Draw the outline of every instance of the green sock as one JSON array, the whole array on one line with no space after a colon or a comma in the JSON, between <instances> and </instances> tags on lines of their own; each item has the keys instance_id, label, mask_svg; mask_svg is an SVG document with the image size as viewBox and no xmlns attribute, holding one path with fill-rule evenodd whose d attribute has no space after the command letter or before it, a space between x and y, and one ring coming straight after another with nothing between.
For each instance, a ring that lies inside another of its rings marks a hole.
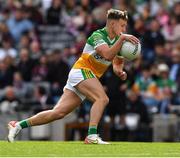
<instances>
[{"instance_id":1,"label":"green sock","mask_svg":"<svg viewBox=\"0 0 180 158\"><path fill-rule=\"evenodd\" d=\"M93 125L94 126L89 126L88 133L88 135L95 134L97 134L97 126Z\"/></svg>"},{"instance_id":2,"label":"green sock","mask_svg":"<svg viewBox=\"0 0 180 158\"><path fill-rule=\"evenodd\" d=\"M25 128L30 127L30 124L28 120L23 120L19 122L19 126L20 125L22 129Z\"/></svg>"}]
</instances>

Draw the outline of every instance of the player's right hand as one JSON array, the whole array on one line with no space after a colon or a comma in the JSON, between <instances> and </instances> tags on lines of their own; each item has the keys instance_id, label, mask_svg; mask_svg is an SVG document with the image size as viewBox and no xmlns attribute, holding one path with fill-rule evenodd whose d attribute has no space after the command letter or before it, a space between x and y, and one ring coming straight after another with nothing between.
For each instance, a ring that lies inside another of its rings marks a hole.
<instances>
[{"instance_id":1,"label":"player's right hand","mask_svg":"<svg viewBox=\"0 0 180 158\"><path fill-rule=\"evenodd\" d=\"M134 44L136 44L140 43L139 39L132 35L128 34L121 34L120 38L123 40L129 41L133 43Z\"/></svg>"},{"instance_id":2,"label":"player's right hand","mask_svg":"<svg viewBox=\"0 0 180 158\"><path fill-rule=\"evenodd\" d=\"M127 79L127 73L124 71L120 71L122 72L118 72L118 76L119 76L122 81L123 79L123 81Z\"/></svg>"}]
</instances>

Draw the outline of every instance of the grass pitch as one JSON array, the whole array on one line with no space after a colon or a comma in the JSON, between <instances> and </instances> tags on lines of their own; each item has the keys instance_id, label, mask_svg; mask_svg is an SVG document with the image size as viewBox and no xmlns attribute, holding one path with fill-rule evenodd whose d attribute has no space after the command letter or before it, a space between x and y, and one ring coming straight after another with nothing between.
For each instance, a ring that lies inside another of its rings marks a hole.
<instances>
[{"instance_id":1,"label":"grass pitch","mask_svg":"<svg viewBox=\"0 0 180 158\"><path fill-rule=\"evenodd\" d=\"M82 143L84 142L53 142L45 141L47 142L39 141L21 141L13 143L9 143L4 141L0 141L0 157L180 157L180 144L178 143L150 143L118 142L114 142L113 141L111 145L86 145Z\"/></svg>"}]
</instances>

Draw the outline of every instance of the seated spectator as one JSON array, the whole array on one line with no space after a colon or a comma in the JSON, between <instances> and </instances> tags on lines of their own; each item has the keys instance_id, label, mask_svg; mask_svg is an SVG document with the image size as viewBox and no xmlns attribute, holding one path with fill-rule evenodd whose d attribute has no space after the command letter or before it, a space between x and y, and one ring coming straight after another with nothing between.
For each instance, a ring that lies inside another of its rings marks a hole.
<instances>
[{"instance_id":1,"label":"seated spectator","mask_svg":"<svg viewBox=\"0 0 180 158\"><path fill-rule=\"evenodd\" d=\"M124 126L124 118L126 111L126 96L125 92L127 88L127 87L126 83L120 80L119 77L114 74L112 67L111 68L107 73L102 79L103 85L109 98L109 103L106 110L107 110L106 113L110 117L113 124L115 123L114 121L116 116L120 117L120 122L118 122L118 124L122 129ZM117 128L119 128L118 126Z\"/></svg>"},{"instance_id":2,"label":"seated spectator","mask_svg":"<svg viewBox=\"0 0 180 158\"><path fill-rule=\"evenodd\" d=\"M136 93L130 90L129 92L128 90L127 97L128 98L127 101L128 101L127 104L126 109L127 107L126 111L127 115L129 113L134 113L139 115L140 117L139 122L140 120L140 123L148 125L150 122L149 115L147 109L147 108L143 102L141 100L140 96Z\"/></svg>"},{"instance_id":3,"label":"seated spectator","mask_svg":"<svg viewBox=\"0 0 180 158\"><path fill-rule=\"evenodd\" d=\"M0 101L0 111L4 113L13 113L17 110L20 105L20 100L16 97L15 92L13 87L9 86L7 87L6 87L5 91L5 95Z\"/></svg>"},{"instance_id":4,"label":"seated spectator","mask_svg":"<svg viewBox=\"0 0 180 158\"><path fill-rule=\"evenodd\" d=\"M17 53L16 48L15 50L12 46L12 41L9 39L3 39L2 44L2 48L0 48L0 60L2 60L7 56L11 56L9 57L16 58L17 57Z\"/></svg>"},{"instance_id":5,"label":"seated spectator","mask_svg":"<svg viewBox=\"0 0 180 158\"><path fill-rule=\"evenodd\" d=\"M65 10L68 16L72 17L76 15L76 1L68 0L66 0L65 3Z\"/></svg>"},{"instance_id":6,"label":"seated spectator","mask_svg":"<svg viewBox=\"0 0 180 158\"><path fill-rule=\"evenodd\" d=\"M179 20L180 14L180 2L178 1L177 0L175 4L174 2L174 5L172 9L172 11L174 15L178 20L178 24L180 22L180 18Z\"/></svg>"},{"instance_id":7,"label":"seated spectator","mask_svg":"<svg viewBox=\"0 0 180 158\"><path fill-rule=\"evenodd\" d=\"M4 60L0 62L0 88L4 88L9 85L12 85L13 79L13 74L15 70L14 67Z\"/></svg>"},{"instance_id":8,"label":"seated spectator","mask_svg":"<svg viewBox=\"0 0 180 158\"><path fill-rule=\"evenodd\" d=\"M159 43L163 44L164 42L164 38L160 31L160 25L158 21L156 20L152 20L150 25L150 29L147 31L145 33L142 38L143 50L145 50L141 52L145 52L143 54L143 56L146 61L151 63L154 59L155 55L154 48L155 48L155 44Z\"/></svg>"},{"instance_id":9,"label":"seated spectator","mask_svg":"<svg viewBox=\"0 0 180 158\"><path fill-rule=\"evenodd\" d=\"M178 89L176 94L175 95L173 99L174 104L176 104L180 105L180 46L177 46L172 52L171 56L172 62L170 69L169 76L169 78L177 83L177 89Z\"/></svg>"},{"instance_id":10,"label":"seated spectator","mask_svg":"<svg viewBox=\"0 0 180 158\"><path fill-rule=\"evenodd\" d=\"M139 77L135 80L135 82L132 87L132 90L141 96L142 98L143 103L148 106L153 106L158 104L158 101L156 99L157 88L156 84L151 75L151 72L150 67L148 64L147 66L143 66Z\"/></svg>"},{"instance_id":11,"label":"seated spectator","mask_svg":"<svg viewBox=\"0 0 180 158\"><path fill-rule=\"evenodd\" d=\"M48 66L49 72L48 70L47 79L51 84L52 86L52 91L54 94L52 95L59 96L62 94L64 86L65 86L67 80L69 69L69 68L68 64L63 61L62 59L60 50L54 50L53 52L51 61Z\"/></svg>"},{"instance_id":12,"label":"seated spectator","mask_svg":"<svg viewBox=\"0 0 180 158\"><path fill-rule=\"evenodd\" d=\"M61 18L62 14L62 1L60 0L52 0L52 2L51 7L47 10L46 17L47 24L54 25L56 25L61 24L62 16Z\"/></svg>"},{"instance_id":13,"label":"seated spectator","mask_svg":"<svg viewBox=\"0 0 180 158\"><path fill-rule=\"evenodd\" d=\"M33 69L32 72L32 81L45 81L47 80L48 68L48 64L47 57L44 55L40 57L39 62Z\"/></svg>"},{"instance_id":14,"label":"seated spectator","mask_svg":"<svg viewBox=\"0 0 180 158\"><path fill-rule=\"evenodd\" d=\"M134 30L132 32L133 35L140 39L141 39L146 30L144 22L142 18L142 16L141 18L140 16L136 18L134 26Z\"/></svg>"},{"instance_id":15,"label":"seated spectator","mask_svg":"<svg viewBox=\"0 0 180 158\"><path fill-rule=\"evenodd\" d=\"M28 35L29 34L23 34L20 38L19 45L18 43L17 49L20 50L23 48L25 48L29 49L30 43L30 39Z\"/></svg>"},{"instance_id":16,"label":"seated spectator","mask_svg":"<svg viewBox=\"0 0 180 158\"><path fill-rule=\"evenodd\" d=\"M127 94L127 98L126 115L125 121L127 129L129 130L127 131L128 137L128 141L150 141L151 139L150 121L150 114L148 113L148 109L144 103L142 101L139 95L136 93L130 90Z\"/></svg>"},{"instance_id":17,"label":"seated spectator","mask_svg":"<svg viewBox=\"0 0 180 158\"><path fill-rule=\"evenodd\" d=\"M170 105L172 97L173 94L177 92L177 86L175 82L176 81L171 80L169 77L169 69L168 65L164 64L159 64L158 67L159 74L159 78L156 82L158 90L157 94L156 94L160 102L159 105L159 109L160 113L167 113L168 111L168 106Z\"/></svg>"},{"instance_id":18,"label":"seated spectator","mask_svg":"<svg viewBox=\"0 0 180 158\"><path fill-rule=\"evenodd\" d=\"M75 16L74 15L72 19L72 23L77 30L83 30L83 28L85 25L87 14L85 11L85 9L84 11L82 7L78 7L76 11L76 15Z\"/></svg>"},{"instance_id":19,"label":"seated spectator","mask_svg":"<svg viewBox=\"0 0 180 158\"><path fill-rule=\"evenodd\" d=\"M161 43L157 43L157 45L156 43L154 47L155 49L155 59L157 59L153 62L158 63L167 63L169 66L171 61L169 59L168 53L166 52L165 45Z\"/></svg>"},{"instance_id":20,"label":"seated spectator","mask_svg":"<svg viewBox=\"0 0 180 158\"><path fill-rule=\"evenodd\" d=\"M26 95L27 97L28 89L27 84L25 83L20 72L15 72L13 76L13 86L16 93L16 96L22 100L25 99Z\"/></svg>"},{"instance_id":21,"label":"seated spectator","mask_svg":"<svg viewBox=\"0 0 180 158\"><path fill-rule=\"evenodd\" d=\"M30 53L28 49L24 48L23 47L20 51L20 60L18 64L17 65L18 71L22 74L23 80L27 82L30 81L31 81L32 75L32 70L34 66L35 63L34 62L30 57Z\"/></svg>"},{"instance_id":22,"label":"seated spectator","mask_svg":"<svg viewBox=\"0 0 180 158\"><path fill-rule=\"evenodd\" d=\"M180 85L180 43L178 47L178 44L177 47L173 49L171 56L172 61L169 74L170 79L179 83Z\"/></svg>"},{"instance_id":23,"label":"seated spectator","mask_svg":"<svg viewBox=\"0 0 180 158\"><path fill-rule=\"evenodd\" d=\"M94 3L90 3L90 0L81 0L80 3L82 4L80 4L83 10L87 11L89 14L90 12L91 11L93 6L91 6L95 4Z\"/></svg>"},{"instance_id":24,"label":"seated spectator","mask_svg":"<svg viewBox=\"0 0 180 158\"><path fill-rule=\"evenodd\" d=\"M78 54L77 56L77 51L75 47L72 48L66 47L63 49L62 57L64 62L65 61L69 66L70 67L74 66L73 65L76 61L79 56Z\"/></svg>"},{"instance_id":25,"label":"seated spectator","mask_svg":"<svg viewBox=\"0 0 180 158\"><path fill-rule=\"evenodd\" d=\"M35 89L34 95L35 99L35 102L33 104L38 106L35 107L35 111L34 111L35 113L45 110L49 109L53 106L51 105L54 105L54 102L51 96L49 95L48 94L47 89L44 88L46 87L41 86L37 86Z\"/></svg>"},{"instance_id":26,"label":"seated spectator","mask_svg":"<svg viewBox=\"0 0 180 158\"><path fill-rule=\"evenodd\" d=\"M167 41L172 41L176 39L177 35L179 35L176 30L178 25L178 21L176 17L175 16L171 16L169 19L169 20L167 24L168 25L166 25L162 27L162 31L161 31L163 35Z\"/></svg>"},{"instance_id":27,"label":"seated spectator","mask_svg":"<svg viewBox=\"0 0 180 158\"><path fill-rule=\"evenodd\" d=\"M30 21L24 18L24 12L22 8L18 8L20 9L16 9L15 14L15 15L8 19L7 24L8 27L13 38L16 42L20 42L19 41L21 37L24 32L27 32L33 29L33 23Z\"/></svg>"},{"instance_id":28,"label":"seated spectator","mask_svg":"<svg viewBox=\"0 0 180 158\"><path fill-rule=\"evenodd\" d=\"M6 7L7 8L3 8L1 13L0 16L0 22L5 22L9 19L11 11L10 9Z\"/></svg>"},{"instance_id":29,"label":"seated spectator","mask_svg":"<svg viewBox=\"0 0 180 158\"><path fill-rule=\"evenodd\" d=\"M12 39L12 37L6 24L2 23L0 23L0 41L3 41L3 39ZM0 43L0 45L1 45L1 44Z\"/></svg>"},{"instance_id":30,"label":"seated spectator","mask_svg":"<svg viewBox=\"0 0 180 158\"><path fill-rule=\"evenodd\" d=\"M41 51L40 45L38 41L32 41L30 45L30 51L31 55L30 53L31 58L35 60L39 60L42 54L42 49Z\"/></svg>"},{"instance_id":31,"label":"seated spectator","mask_svg":"<svg viewBox=\"0 0 180 158\"><path fill-rule=\"evenodd\" d=\"M158 67L159 74L159 78L156 82L156 84L158 88L158 93L163 96L165 95L164 91L166 88L169 89L170 92L175 93L177 91L177 87L175 82L169 78L169 68L167 64L159 64Z\"/></svg>"},{"instance_id":32,"label":"seated spectator","mask_svg":"<svg viewBox=\"0 0 180 158\"><path fill-rule=\"evenodd\" d=\"M25 12L25 17L29 20L36 24L36 25L38 24L42 24L43 22L43 17L41 13L40 8L38 6L39 1L38 3L38 1L28 0L26 0L24 6L25 4L24 8Z\"/></svg>"}]
</instances>

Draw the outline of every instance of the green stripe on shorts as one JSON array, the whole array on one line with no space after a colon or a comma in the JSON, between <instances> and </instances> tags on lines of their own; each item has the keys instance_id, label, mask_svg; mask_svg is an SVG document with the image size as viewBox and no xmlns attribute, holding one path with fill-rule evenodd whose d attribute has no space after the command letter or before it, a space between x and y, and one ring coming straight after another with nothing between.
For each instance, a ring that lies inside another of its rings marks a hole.
<instances>
[{"instance_id":1,"label":"green stripe on shorts","mask_svg":"<svg viewBox=\"0 0 180 158\"><path fill-rule=\"evenodd\" d=\"M95 78L93 74L90 70L82 69L81 70L84 80L90 78Z\"/></svg>"},{"instance_id":2,"label":"green stripe on shorts","mask_svg":"<svg viewBox=\"0 0 180 158\"><path fill-rule=\"evenodd\" d=\"M95 77L91 71L90 70L91 78L95 78Z\"/></svg>"},{"instance_id":3,"label":"green stripe on shorts","mask_svg":"<svg viewBox=\"0 0 180 158\"><path fill-rule=\"evenodd\" d=\"M83 69L81 69L82 74L84 78L84 80L87 79L87 78Z\"/></svg>"}]
</instances>

